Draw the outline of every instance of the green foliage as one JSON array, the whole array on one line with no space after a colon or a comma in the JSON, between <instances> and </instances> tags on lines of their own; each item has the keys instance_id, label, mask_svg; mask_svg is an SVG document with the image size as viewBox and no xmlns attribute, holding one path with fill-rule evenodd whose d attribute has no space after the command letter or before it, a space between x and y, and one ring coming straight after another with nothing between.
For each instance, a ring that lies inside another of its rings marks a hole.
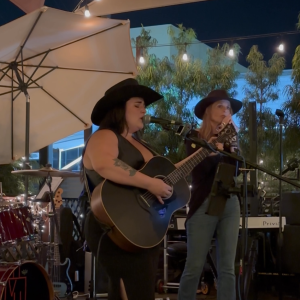
<instances>
[{"instance_id":1,"label":"green foliage","mask_svg":"<svg viewBox=\"0 0 300 300\"><path fill-rule=\"evenodd\" d=\"M240 122L240 146L245 157L248 161L250 154L249 125L249 101L256 101L257 105L257 117L256 121L257 127L257 145L258 161L263 161L263 166L273 172L279 168L279 133L278 118L272 112L268 106L268 103L278 99L279 91L277 87L278 83L278 79L284 68L285 64L285 60L277 54L274 54L272 58L267 62L263 59L263 55L259 51L257 46L253 46L250 51L247 57L249 64L248 71L245 77L246 83L244 89L246 97L243 100L243 108L237 115ZM264 181L263 174L259 174L259 180Z\"/></svg>"},{"instance_id":2,"label":"green foliage","mask_svg":"<svg viewBox=\"0 0 300 300\"><path fill-rule=\"evenodd\" d=\"M298 23L296 25L297 29L300 30L300 12L298 15Z\"/></svg>"},{"instance_id":3,"label":"green foliage","mask_svg":"<svg viewBox=\"0 0 300 300\"><path fill-rule=\"evenodd\" d=\"M157 42L157 40L152 38L150 35L150 31L145 30L145 29L142 24L142 27L140 35L137 39L131 39L132 44L136 47L143 49L143 55L147 56L148 54L148 49L154 46L156 46Z\"/></svg>"},{"instance_id":4,"label":"green foliage","mask_svg":"<svg viewBox=\"0 0 300 300\"><path fill-rule=\"evenodd\" d=\"M16 196L24 193L25 191L24 180L24 176L12 174L11 171L20 170L22 169L23 162L22 160L18 160L12 163L4 165L0 165L0 182L2 182L3 193L7 196ZM28 193L33 195L37 194L39 186L39 178L35 177L29 177L29 182ZM39 164L35 161L31 161L30 163L34 169L39 169Z\"/></svg>"},{"instance_id":5,"label":"green foliage","mask_svg":"<svg viewBox=\"0 0 300 300\"><path fill-rule=\"evenodd\" d=\"M288 118L285 118L285 141L284 145L288 152L288 157L300 157L300 95L300 45L296 49L293 59L292 81L292 85L286 86L284 91L287 98L283 106L283 110Z\"/></svg>"},{"instance_id":6,"label":"green foliage","mask_svg":"<svg viewBox=\"0 0 300 300\"><path fill-rule=\"evenodd\" d=\"M230 47L226 42L222 47L219 45L215 48L208 50L208 59L205 66L203 71L205 75L201 79L201 83L198 87L197 93L202 97L204 97L210 92L215 89L222 89L226 90L230 96L234 97L236 93L234 89L237 86L235 82L236 79L239 74L239 72L235 70L235 65L238 60L238 55L240 52L240 48L238 44L234 44L233 47L235 55L233 58L228 58L227 54L230 48Z\"/></svg>"},{"instance_id":7,"label":"green foliage","mask_svg":"<svg viewBox=\"0 0 300 300\"><path fill-rule=\"evenodd\" d=\"M168 59L167 57L160 59L146 51L142 52L146 63L144 65L139 64L137 80L142 84L151 87L164 96L164 100L158 101L148 108L148 113L162 118L176 120L186 123L196 125L199 120L194 116L193 109L189 109L192 100L196 98L200 99L205 96L212 90L218 88L223 88L234 94L235 80L239 73L233 69L237 59L229 59L226 55L229 48L227 44L208 51L208 59L206 64L190 56L187 61L182 60L182 55L190 46L195 40L197 34L191 29L187 29L183 26L179 25L177 33L172 27L168 27L168 33L171 38L171 43L177 47L177 54ZM167 157L175 163L181 160L186 156L184 144L182 138L176 135L171 131L167 131L163 129L158 125L151 124L145 128L143 138L151 144L157 152ZM142 28L139 40L140 48L147 44L155 46L155 42L151 41L150 32ZM237 53L239 53L239 46L235 45Z\"/></svg>"}]
</instances>

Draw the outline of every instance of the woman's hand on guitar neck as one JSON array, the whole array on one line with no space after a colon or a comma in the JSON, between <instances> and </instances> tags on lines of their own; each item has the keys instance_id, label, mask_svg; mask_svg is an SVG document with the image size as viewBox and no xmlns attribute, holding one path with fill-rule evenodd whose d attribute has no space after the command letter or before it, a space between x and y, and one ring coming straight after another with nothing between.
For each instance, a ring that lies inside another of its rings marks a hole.
<instances>
[{"instance_id":1,"label":"woman's hand on guitar neck","mask_svg":"<svg viewBox=\"0 0 300 300\"><path fill-rule=\"evenodd\" d=\"M151 178L150 182L149 180L149 185L147 188L147 190L157 197L158 201L162 204L164 204L162 198L167 198L171 196L172 194L172 189L170 186L163 182L163 180L156 178Z\"/></svg>"},{"instance_id":2,"label":"woman's hand on guitar neck","mask_svg":"<svg viewBox=\"0 0 300 300\"><path fill-rule=\"evenodd\" d=\"M224 150L224 144L222 143L214 143L214 140L218 137L211 137L208 142L210 144L214 144L216 146L217 150ZM211 156L215 156L219 154L218 152L212 152L208 155Z\"/></svg>"}]
</instances>

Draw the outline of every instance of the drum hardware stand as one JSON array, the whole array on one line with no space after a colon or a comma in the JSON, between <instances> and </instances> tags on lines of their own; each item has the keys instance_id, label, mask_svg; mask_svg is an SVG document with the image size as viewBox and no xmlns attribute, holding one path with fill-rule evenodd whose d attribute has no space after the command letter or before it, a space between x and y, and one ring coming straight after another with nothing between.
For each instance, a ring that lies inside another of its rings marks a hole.
<instances>
[{"instance_id":1,"label":"drum hardware stand","mask_svg":"<svg viewBox=\"0 0 300 300\"><path fill-rule=\"evenodd\" d=\"M2 186L2 182L0 182L0 201L3 201L3 197Z\"/></svg>"},{"instance_id":2,"label":"drum hardware stand","mask_svg":"<svg viewBox=\"0 0 300 300\"><path fill-rule=\"evenodd\" d=\"M108 296L108 294L107 293L101 294L97 294L96 291L96 282L95 284L96 278L96 259L95 255L91 253L91 271L90 288L90 297L85 299L88 300L99 300L102 298L107 298Z\"/></svg>"},{"instance_id":3,"label":"drum hardware stand","mask_svg":"<svg viewBox=\"0 0 300 300\"><path fill-rule=\"evenodd\" d=\"M52 178L49 171L46 178L46 184L48 185L49 191L47 194L49 201L51 204L51 212L47 213L50 220L49 224L50 228L50 242L46 245L49 247L47 253L48 273L52 283L53 281L53 272L55 260L54 255L54 247L58 245L60 250L61 246L61 240L59 226L54 202L53 198L54 198L53 192L51 187L52 179ZM56 229L56 233L58 238L58 243L54 242L55 229ZM46 167L51 167L51 165L47 163ZM56 299L60 299L56 296L55 300Z\"/></svg>"}]
</instances>

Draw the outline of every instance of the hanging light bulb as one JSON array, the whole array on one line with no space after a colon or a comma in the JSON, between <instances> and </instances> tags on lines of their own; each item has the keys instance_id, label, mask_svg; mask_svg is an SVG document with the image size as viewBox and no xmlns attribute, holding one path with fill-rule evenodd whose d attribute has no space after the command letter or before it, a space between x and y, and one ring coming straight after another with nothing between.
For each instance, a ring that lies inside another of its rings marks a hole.
<instances>
[{"instance_id":1,"label":"hanging light bulb","mask_svg":"<svg viewBox=\"0 0 300 300\"><path fill-rule=\"evenodd\" d=\"M279 47L278 45L278 50L282 52L284 51L284 44L282 43L280 43Z\"/></svg>"},{"instance_id":2,"label":"hanging light bulb","mask_svg":"<svg viewBox=\"0 0 300 300\"><path fill-rule=\"evenodd\" d=\"M145 63L145 60L143 56L140 56L139 61L142 65L143 64Z\"/></svg>"},{"instance_id":3,"label":"hanging light bulb","mask_svg":"<svg viewBox=\"0 0 300 300\"><path fill-rule=\"evenodd\" d=\"M90 12L87 4L85 7L85 9L84 13L85 17L90 17Z\"/></svg>"},{"instance_id":4,"label":"hanging light bulb","mask_svg":"<svg viewBox=\"0 0 300 300\"><path fill-rule=\"evenodd\" d=\"M141 47L140 52L139 62L140 64L144 64L145 62L144 56L143 55L144 49L145 48Z\"/></svg>"},{"instance_id":5,"label":"hanging light bulb","mask_svg":"<svg viewBox=\"0 0 300 300\"><path fill-rule=\"evenodd\" d=\"M228 53L228 54L230 57L234 57L234 50L231 48Z\"/></svg>"},{"instance_id":6,"label":"hanging light bulb","mask_svg":"<svg viewBox=\"0 0 300 300\"><path fill-rule=\"evenodd\" d=\"M184 61L188 61L188 57L186 49L187 48L187 44L185 42L185 48L183 56L182 57L183 62Z\"/></svg>"}]
</instances>

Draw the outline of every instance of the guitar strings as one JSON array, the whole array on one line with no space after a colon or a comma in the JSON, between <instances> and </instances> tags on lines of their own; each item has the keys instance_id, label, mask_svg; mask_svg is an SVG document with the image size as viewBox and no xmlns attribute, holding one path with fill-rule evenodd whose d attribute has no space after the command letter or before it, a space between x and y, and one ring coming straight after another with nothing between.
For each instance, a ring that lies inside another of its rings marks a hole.
<instances>
[{"instance_id":1,"label":"guitar strings","mask_svg":"<svg viewBox=\"0 0 300 300\"><path fill-rule=\"evenodd\" d=\"M178 168L173 171L167 176L162 180L169 185L173 185L177 183L182 177L186 176L191 172L195 165L199 163L212 152L204 148L201 148L199 152L193 156L190 160ZM225 142L229 135L229 137L234 133L236 136L236 131L232 124L228 124L227 126L223 128L223 129L219 134L217 138L210 144L208 145L214 145L218 142ZM147 190L142 196L146 201L150 200L155 196Z\"/></svg>"}]
</instances>

